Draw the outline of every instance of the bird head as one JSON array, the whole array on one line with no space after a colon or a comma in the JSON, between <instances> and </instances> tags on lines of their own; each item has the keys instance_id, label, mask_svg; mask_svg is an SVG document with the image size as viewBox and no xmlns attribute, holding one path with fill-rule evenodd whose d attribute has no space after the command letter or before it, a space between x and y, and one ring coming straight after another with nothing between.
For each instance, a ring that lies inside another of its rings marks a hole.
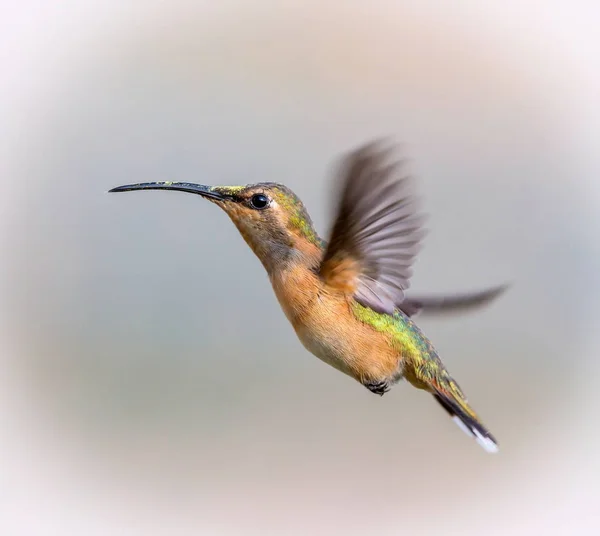
<instances>
[{"instance_id":1,"label":"bird head","mask_svg":"<svg viewBox=\"0 0 600 536\"><path fill-rule=\"evenodd\" d=\"M217 205L226 212L237 228L244 239L269 271L295 254L301 254L308 250L321 249L322 242L315 231L311 220L302 202L289 188L280 184L267 182L240 186L210 186L181 182L152 182L121 186L111 189L110 192L120 192L140 190L172 190L195 194Z\"/></svg>"}]
</instances>

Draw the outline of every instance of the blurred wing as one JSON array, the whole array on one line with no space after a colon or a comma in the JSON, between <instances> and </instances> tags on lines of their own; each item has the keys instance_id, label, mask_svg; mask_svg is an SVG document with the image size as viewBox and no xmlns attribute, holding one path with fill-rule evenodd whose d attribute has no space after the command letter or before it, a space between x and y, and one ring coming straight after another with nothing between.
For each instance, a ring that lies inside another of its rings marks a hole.
<instances>
[{"instance_id":1,"label":"blurred wing","mask_svg":"<svg viewBox=\"0 0 600 536\"><path fill-rule=\"evenodd\" d=\"M391 314L404 299L404 291L410 286L411 268L424 232L421 227L424 218L417 213L417 203L412 191L412 181L400 173L400 162L389 160L391 150L381 148L379 143L372 143L355 151L344 159L339 177L342 182L339 194L340 201L330 240L325 252L319 271L325 282L332 286L352 293L359 303L378 312Z\"/></svg>"},{"instance_id":2,"label":"blurred wing","mask_svg":"<svg viewBox=\"0 0 600 536\"><path fill-rule=\"evenodd\" d=\"M509 285L502 285L478 292L441 296L432 296L426 297L422 296L408 297L396 306L410 317L420 314L446 314L467 312L482 307L495 299L507 289Z\"/></svg>"}]
</instances>

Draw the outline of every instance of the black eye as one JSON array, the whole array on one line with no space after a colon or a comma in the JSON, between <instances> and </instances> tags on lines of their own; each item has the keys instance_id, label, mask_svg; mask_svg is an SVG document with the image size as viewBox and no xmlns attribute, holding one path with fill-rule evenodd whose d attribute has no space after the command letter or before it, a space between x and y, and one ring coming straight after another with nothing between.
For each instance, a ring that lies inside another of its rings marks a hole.
<instances>
[{"instance_id":1,"label":"black eye","mask_svg":"<svg viewBox=\"0 0 600 536\"><path fill-rule=\"evenodd\" d=\"M260 210L267 208L269 204L269 198L266 196L262 194L257 194L252 197L250 201L250 205L254 208Z\"/></svg>"}]
</instances>

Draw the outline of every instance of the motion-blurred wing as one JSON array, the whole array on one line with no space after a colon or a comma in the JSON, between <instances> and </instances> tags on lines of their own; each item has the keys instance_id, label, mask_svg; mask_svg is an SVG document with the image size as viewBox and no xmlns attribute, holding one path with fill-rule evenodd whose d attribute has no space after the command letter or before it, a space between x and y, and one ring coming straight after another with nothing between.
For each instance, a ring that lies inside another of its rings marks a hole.
<instances>
[{"instance_id":1,"label":"motion-blurred wing","mask_svg":"<svg viewBox=\"0 0 600 536\"><path fill-rule=\"evenodd\" d=\"M462 313L477 309L486 305L495 299L507 289L509 285L503 285L477 292L442 296L417 296L413 297L409 296L396 307L401 310L410 317L420 314L438 315L457 313Z\"/></svg>"},{"instance_id":2,"label":"motion-blurred wing","mask_svg":"<svg viewBox=\"0 0 600 536\"><path fill-rule=\"evenodd\" d=\"M399 161L390 160L392 150L382 148L380 143L372 143L352 152L343 160L340 178L339 206L330 239L320 267L320 275L330 286L351 292L359 303L376 311L391 314L404 299L404 292L409 286L412 273L411 267L418 251L420 242L425 233L421 227L424 218L417 213L417 203L412 191L412 180L402 175Z\"/></svg>"}]
</instances>

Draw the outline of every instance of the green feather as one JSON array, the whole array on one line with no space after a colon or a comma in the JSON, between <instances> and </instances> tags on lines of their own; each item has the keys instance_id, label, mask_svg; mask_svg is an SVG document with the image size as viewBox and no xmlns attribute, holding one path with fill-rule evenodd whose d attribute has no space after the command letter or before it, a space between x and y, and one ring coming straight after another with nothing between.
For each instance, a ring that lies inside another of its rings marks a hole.
<instances>
[{"instance_id":1,"label":"green feather","mask_svg":"<svg viewBox=\"0 0 600 536\"><path fill-rule=\"evenodd\" d=\"M323 242L315 231L312 221L303 203L293 192L283 185L275 185L273 189L274 196L277 202L289 215L289 223L303 236L312 243L323 248Z\"/></svg>"}]
</instances>

